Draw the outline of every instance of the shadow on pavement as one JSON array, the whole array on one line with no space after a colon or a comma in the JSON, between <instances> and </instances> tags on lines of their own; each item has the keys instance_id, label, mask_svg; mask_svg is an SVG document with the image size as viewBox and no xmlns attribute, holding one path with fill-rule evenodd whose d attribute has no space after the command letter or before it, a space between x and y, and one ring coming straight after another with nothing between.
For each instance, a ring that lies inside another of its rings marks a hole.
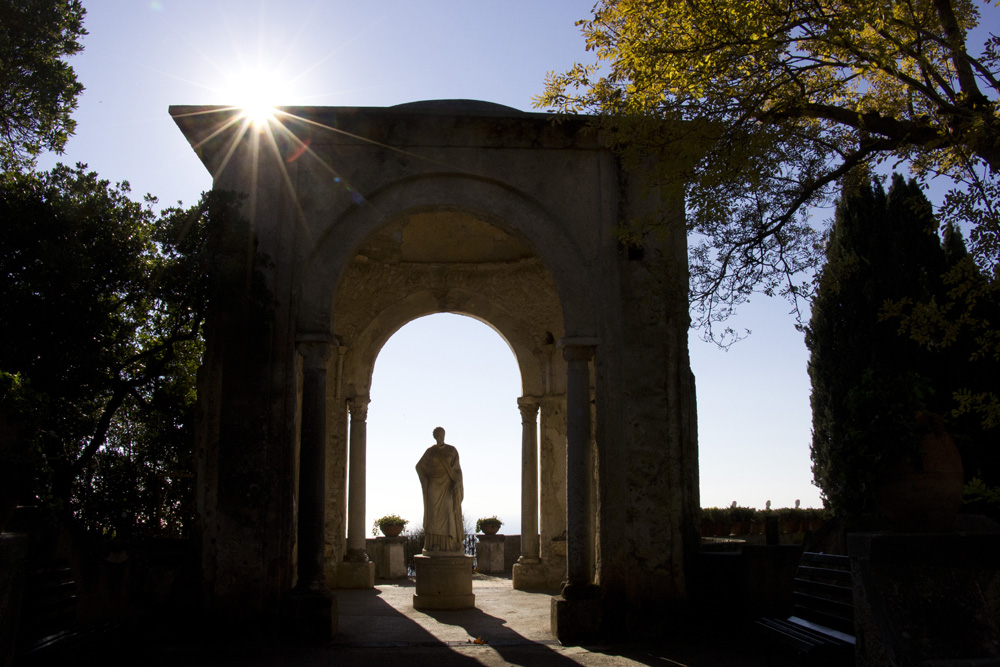
<instances>
[{"instance_id":1,"label":"shadow on pavement","mask_svg":"<svg viewBox=\"0 0 1000 667\"><path fill-rule=\"evenodd\" d=\"M447 611L425 612L442 624L462 627L470 637L478 639L498 653L509 664L522 665L529 667L537 665L578 665L580 664L563 656L554 649L558 646L557 640L530 640L509 627L503 619L487 614L479 609L472 609L460 611ZM525 647L536 647L544 650L525 652Z\"/></svg>"}]
</instances>

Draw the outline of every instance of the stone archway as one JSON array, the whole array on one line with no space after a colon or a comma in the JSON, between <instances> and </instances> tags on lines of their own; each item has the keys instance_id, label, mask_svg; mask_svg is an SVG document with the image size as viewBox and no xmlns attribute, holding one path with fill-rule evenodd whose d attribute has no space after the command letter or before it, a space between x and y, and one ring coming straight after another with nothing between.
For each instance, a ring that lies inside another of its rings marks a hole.
<instances>
[{"instance_id":1,"label":"stone archway","mask_svg":"<svg viewBox=\"0 0 1000 667\"><path fill-rule=\"evenodd\" d=\"M559 563L558 541L565 545L565 567L553 565L567 585L555 604L553 631L566 642L599 628L610 635L649 633L686 611L697 539L698 486L693 383L687 356L687 274L682 192L649 190L623 167L586 118L562 121L479 102L443 101L382 109L284 108L266 133L253 129L230 107L171 107L171 113L221 188L249 193L250 235L228 230L233 266L247 266L254 247L271 261L258 269L275 299L265 322L250 316L238 294L214 311L200 387L198 466L204 607L223 617L291 615L320 634L331 632L336 614L326 575L336 576L358 540L345 520L351 503L344 495L349 441L363 434L365 402L376 352L391 332L420 313L465 312L491 323L512 344L524 377L523 407L529 423L534 404L541 405L541 466L561 476L551 486L565 495L565 509L548 532L543 514L539 552L542 565ZM626 250L618 241L620 228L654 215L658 221ZM358 429L349 426L348 413L357 414Z\"/></svg>"},{"instance_id":2,"label":"stone archway","mask_svg":"<svg viewBox=\"0 0 1000 667\"><path fill-rule=\"evenodd\" d=\"M564 578L565 496L565 438L564 415L564 372L553 341L563 337L563 317L554 279L526 244L466 211L445 207L404 213L371 233L345 268L331 302L339 345L335 397L329 415L332 431L348 430L349 456L335 449L328 461L330 500L327 529L329 579L345 587L370 586L371 571L364 552L366 498L363 492L365 470L365 415L360 406L367 405L376 356L390 336L406 323L423 315L446 312L468 315L487 323L505 339L513 352L520 371L522 391L517 404L523 416L521 513L522 553L514 575L515 588L554 589ZM344 506L342 486L345 464L352 493L347 500L347 543L337 525ZM351 406L348 425L342 405L344 400ZM540 444L536 435L540 418L544 435ZM539 523L539 501L543 510ZM542 464L539 471L539 444Z\"/></svg>"}]
</instances>

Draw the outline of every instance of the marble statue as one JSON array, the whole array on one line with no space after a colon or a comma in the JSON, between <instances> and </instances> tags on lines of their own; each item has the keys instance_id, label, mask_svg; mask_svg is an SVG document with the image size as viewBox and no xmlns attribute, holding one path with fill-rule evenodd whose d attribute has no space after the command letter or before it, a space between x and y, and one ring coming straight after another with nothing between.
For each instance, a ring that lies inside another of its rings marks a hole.
<instances>
[{"instance_id":1,"label":"marble statue","mask_svg":"<svg viewBox=\"0 0 1000 667\"><path fill-rule=\"evenodd\" d=\"M457 449L444 442L445 430L439 426L432 432L436 443L427 449L415 467L422 486L424 510L423 526L425 539L423 552L427 554L438 553L464 553L464 531L461 506L464 496L462 472Z\"/></svg>"}]
</instances>

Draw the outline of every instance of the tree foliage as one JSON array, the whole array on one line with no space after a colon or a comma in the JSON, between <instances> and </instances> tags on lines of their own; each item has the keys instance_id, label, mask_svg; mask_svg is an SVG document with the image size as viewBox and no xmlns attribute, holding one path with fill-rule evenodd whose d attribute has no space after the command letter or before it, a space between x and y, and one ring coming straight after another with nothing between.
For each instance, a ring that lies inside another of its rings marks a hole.
<instances>
[{"instance_id":1,"label":"tree foliage","mask_svg":"<svg viewBox=\"0 0 1000 667\"><path fill-rule=\"evenodd\" d=\"M950 345L928 345L913 336L900 336L900 308L940 303L947 296L949 267L964 264L968 258L960 234L948 228L942 245L932 207L915 182L896 175L888 194L866 176L847 180L826 250L827 262L821 273L805 342L810 351L809 372L812 385L813 433L812 453L814 480L827 503L838 511L856 516L870 509L874 484L881 478L886 464L915 446L918 437L914 415L919 410L945 415L948 430L960 445L968 479L978 474L994 481L1000 473L1000 459L978 420L963 417L955 396L959 388L980 390L994 382L997 365L970 359L970 350L978 345L966 335L958 335ZM904 327L912 326L919 318L905 318Z\"/></svg>"},{"instance_id":2,"label":"tree foliage","mask_svg":"<svg viewBox=\"0 0 1000 667\"><path fill-rule=\"evenodd\" d=\"M974 52L966 44L981 15L972 0L711 0L599 0L591 19L580 21L589 50L595 51L598 63L549 74L546 91L535 103L560 112L596 114L612 137L638 157L652 153L692 165L677 176L687 187L689 224L696 234L692 250L692 292L699 323L708 330L755 290L794 296L809 292L812 284L798 273L823 261L808 209L831 202L838 180L858 165L873 166L882 160L907 161L919 178L942 174L955 181L948 210L976 226L971 235L973 255L992 275L998 256L1000 225L996 209L1000 147L998 37L991 36ZM996 8L987 3L983 8L995 23Z\"/></svg>"},{"instance_id":3,"label":"tree foliage","mask_svg":"<svg viewBox=\"0 0 1000 667\"><path fill-rule=\"evenodd\" d=\"M879 319L884 301L911 296L924 301L933 297L935 279L943 272L943 255L937 242L930 206L912 183L908 186L897 178L888 196L866 177L848 183L836 210L836 218L826 250L827 262L821 273L805 342L810 351L809 372L812 385L813 436L812 451L814 480L828 506L855 516L867 508L873 481L878 479L886 462L899 454L903 444L912 439L915 411L931 409L935 379L929 375L939 362L918 344L900 337L892 323Z\"/></svg>"},{"instance_id":4,"label":"tree foliage","mask_svg":"<svg viewBox=\"0 0 1000 667\"><path fill-rule=\"evenodd\" d=\"M35 156L45 150L61 151L76 126L71 114L83 89L66 58L82 50L79 40L86 32L83 27L84 8L79 0L0 0L0 164L4 171L34 166Z\"/></svg>"},{"instance_id":5,"label":"tree foliage","mask_svg":"<svg viewBox=\"0 0 1000 667\"><path fill-rule=\"evenodd\" d=\"M199 205L187 210L170 209L157 217L149 205L131 201L127 184L111 185L80 165L74 169L60 165L45 173L9 173L0 184L0 297L7 312L0 322L0 370L3 374L2 421L16 433L5 454L8 458L34 459L36 478L22 493L40 495L74 511L88 526L121 536L180 527L190 514L192 426L196 374L202 349L201 332L212 291L209 267L217 261L215 236L225 218L235 216L232 198L207 194Z\"/></svg>"}]
</instances>

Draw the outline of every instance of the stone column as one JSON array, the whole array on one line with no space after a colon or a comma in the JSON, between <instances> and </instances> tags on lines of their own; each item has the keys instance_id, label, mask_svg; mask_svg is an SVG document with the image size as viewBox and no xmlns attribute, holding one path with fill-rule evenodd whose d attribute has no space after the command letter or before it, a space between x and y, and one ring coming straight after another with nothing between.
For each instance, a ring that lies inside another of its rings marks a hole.
<instances>
[{"instance_id":1,"label":"stone column","mask_svg":"<svg viewBox=\"0 0 1000 667\"><path fill-rule=\"evenodd\" d=\"M591 453L591 431L590 374L589 363L594 354L593 345L564 345L563 355L567 363L567 456L566 461L567 485L567 587L587 586L593 583L593 536L590 529L592 512L590 504L593 469Z\"/></svg>"},{"instance_id":2,"label":"stone column","mask_svg":"<svg viewBox=\"0 0 1000 667\"><path fill-rule=\"evenodd\" d=\"M337 609L336 600L327 589L324 571L326 480L326 365L330 350L330 341L324 337L298 341L297 348L303 359L303 378L300 434L297 583L290 610L289 625L295 634L312 639L328 640L337 633Z\"/></svg>"},{"instance_id":3,"label":"stone column","mask_svg":"<svg viewBox=\"0 0 1000 667\"><path fill-rule=\"evenodd\" d=\"M564 339L561 344L567 365L567 441L566 468L567 500L567 578L561 594L552 599L551 614L551 630L563 646L594 640L601 630L603 612L600 597L600 588L593 583L594 557L593 510L591 506L592 483L594 470L591 452L591 389L589 361L593 358L597 341L593 339Z\"/></svg>"},{"instance_id":4,"label":"stone column","mask_svg":"<svg viewBox=\"0 0 1000 667\"><path fill-rule=\"evenodd\" d=\"M522 447L521 454L522 460L521 489L521 551L519 562L539 562L538 511L538 434L537 419L539 407L537 400L529 397L519 397L518 404L522 419Z\"/></svg>"},{"instance_id":5,"label":"stone column","mask_svg":"<svg viewBox=\"0 0 1000 667\"><path fill-rule=\"evenodd\" d=\"M366 423L369 400L368 395L358 395L349 400L350 421L349 444L349 481L347 553L345 559L351 562L367 562L365 526L366 500Z\"/></svg>"},{"instance_id":6,"label":"stone column","mask_svg":"<svg viewBox=\"0 0 1000 667\"><path fill-rule=\"evenodd\" d=\"M326 585L323 565L324 557L324 536L326 493L325 475L326 431L326 364L330 351L329 341L307 341L298 343L298 349L303 359L303 378L300 443L298 532L298 580L296 588L301 591L326 592Z\"/></svg>"},{"instance_id":7,"label":"stone column","mask_svg":"<svg viewBox=\"0 0 1000 667\"><path fill-rule=\"evenodd\" d=\"M350 421L349 444L348 531L347 550L344 560L337 568L337 588L366 589L374 587L375 564L369 560L366 549L365 527L366 501L366 423L369 397L363 393L355 396L349 401Z\"/></svg>"}]
</instances>

